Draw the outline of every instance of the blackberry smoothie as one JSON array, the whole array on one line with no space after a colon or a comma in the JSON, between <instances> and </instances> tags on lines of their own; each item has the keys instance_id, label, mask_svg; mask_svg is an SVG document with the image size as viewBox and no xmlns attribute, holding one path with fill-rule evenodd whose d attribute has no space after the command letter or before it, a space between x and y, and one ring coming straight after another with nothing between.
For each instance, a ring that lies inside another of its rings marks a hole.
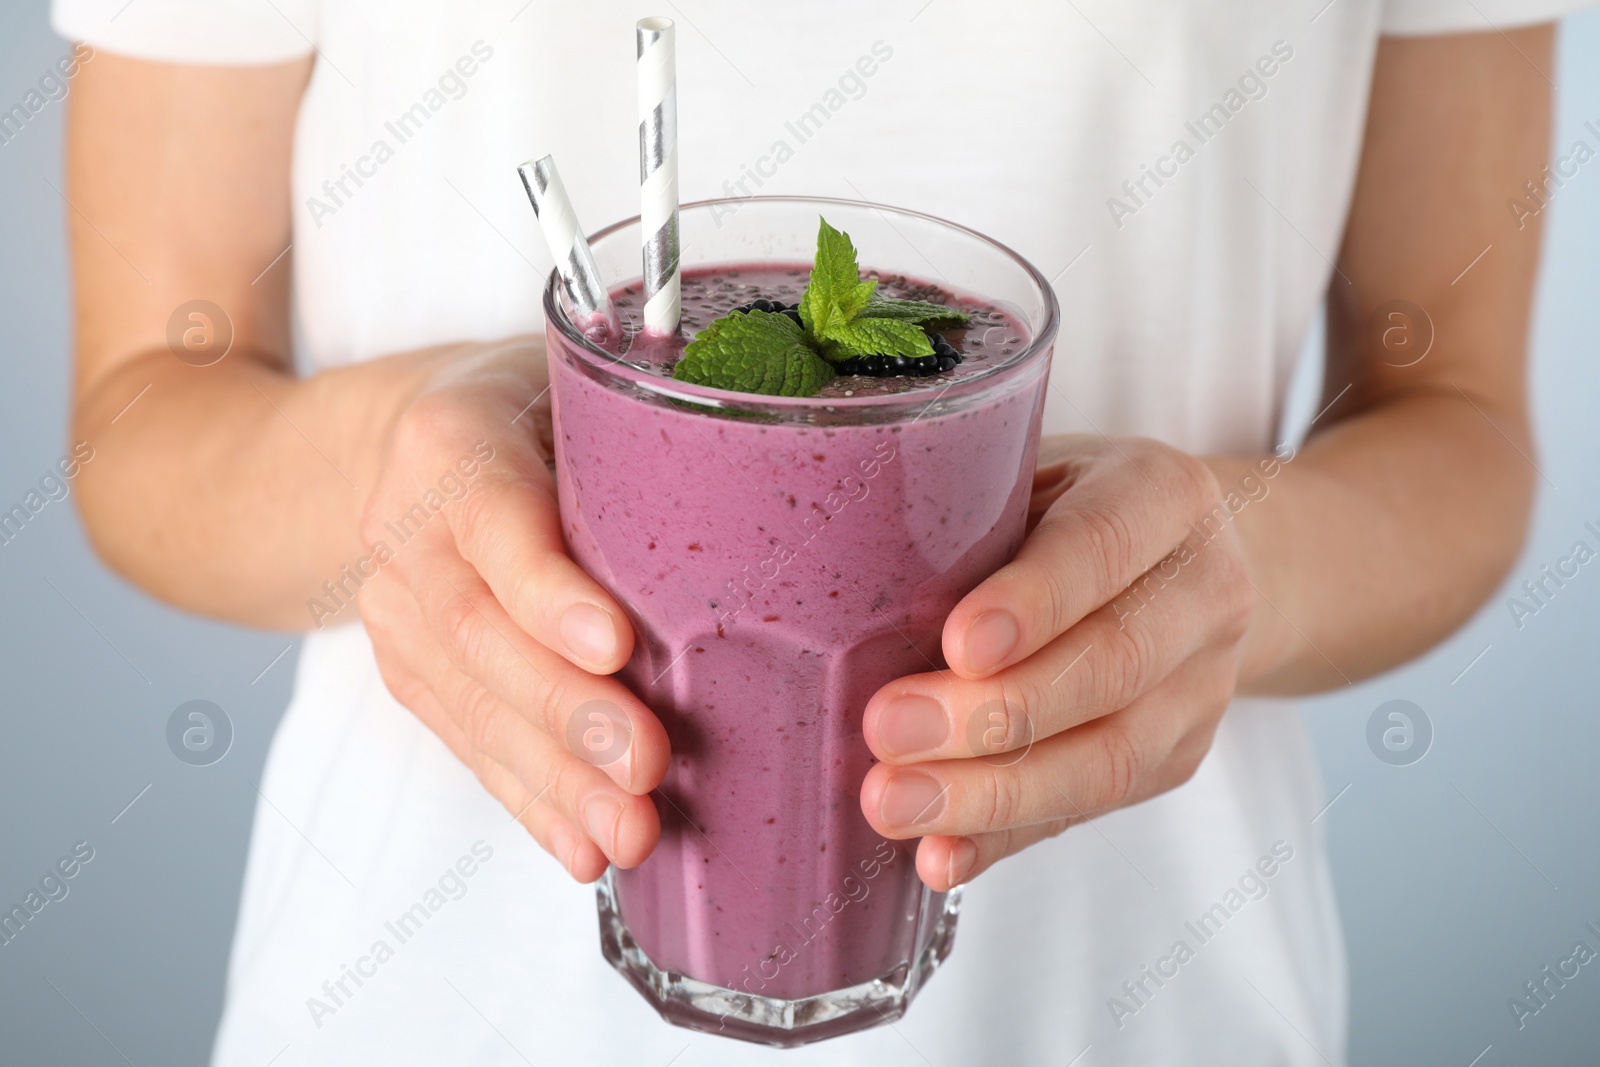
<instances>
[{"instance_id":1,"label":"blackberry smoothie","mask_svg":"<svg viewBox=\"0 0 1600 1067\"><path fill-rule=\"evenodd\" d=\"M1041 283L1043 314L889 271L867 273L888 297L946 302L971 316L940 334L962 356L958 366L925 377L838 375L810 398L752 396L675 382L670 375L686 340L727 311L757 299L795 303L807 285L808 263L730 259L684 269L682 337L648 344L632 335L641 303L637 284L616 278L611 291L627 333L619 352L602 353L563 321L551 290L547 302L557 475L564 532L571 555L630 611L639 641L620 677L660 716L672 741L672 765L656 797L663 833L656 851L638 869L609 871L600 889L603 949L614 964L672 1022L776 1045L797 1045L893 1019L950 948L956 901L925 889L914 871L914 842L890 842L875 834L860 812L859 789L872 760L860 732L863 707L877 689L896 678L943 668L939 641L945 617L965 593L1010 559L1021 543L1042 407L1055 303Z\"/></svg>"}]
</instances>

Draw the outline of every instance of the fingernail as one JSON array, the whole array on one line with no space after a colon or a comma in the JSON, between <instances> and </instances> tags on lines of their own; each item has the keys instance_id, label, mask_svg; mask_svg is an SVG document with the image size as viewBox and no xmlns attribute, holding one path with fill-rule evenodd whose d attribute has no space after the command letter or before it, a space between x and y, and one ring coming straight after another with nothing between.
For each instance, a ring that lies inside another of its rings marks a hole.
<instances>
[{"instance_id":1,"label":"fingernail","mask_svg":"<svg viewBox=\"0 0 1600 1067\"><path fill-rule=\"evenodd\" d=\"M970 838L960 837L953 840L949 854L947 873L948 883L952 888L961 884L969 877L978 860L978 850L976 845Z\"/></svg>"},{"instance_id":2,"label":"fingernail","mask_svg":"<svg viewBox=\"0 0 1600 1067\"><path fill-rule=\"evenodd\" d=\"M614 853L616 830L624 807L617 799L606 793L597 793L583 804L583 821L588 834L609 858Z\"/></svg>"},{"instance_id":3,"label":"fingernail","mask_svg":"<svg viewBox=\"0 0 1600 1067\"><path fill-rule=\"evenodd\" d=\"M885 789L880 808L882 818L888 826L909 827L937 819L944 809L944 786L926 774L911 772L897 774L891 778Z\"/></svg>"},{"instance_id":4,"label":"fingernail","mask_svg":"<svg viewBox=\"0 0 1600 1067\"><path fill-rule=\"evenodd\" d=\"M1000 666L1012 653L1020 640L1020 628L1015 618L1008 611L996 610L981 614L969 628L964 646L968 668L975 672L987 672Z\"/></svg>"},{"instance_id":5,"label":"fingernail","mask_svg":"<svg viewBox=\"0 0 1600 1067\"><path fill-rule=\"evenodd\" d=\"M559 631L569 650L581 659L593 663L608 663L616 653L616 637L610 616L596 606L586 603L578 603L567 609L560 618Z\"/></svg>"},{"instance_id":6,"label":"fingernail","mask_svg":"<svg viewBox=\"0 0 1600 1067\"><path fill-rule=\"evenodd\" d=\"M936 749L946 741L949 735L949 721L943 705L929 696L911 694L895 698L885 708L878 720L877 739L885 754L899 756Z\"/></svg>"}]
</instances>

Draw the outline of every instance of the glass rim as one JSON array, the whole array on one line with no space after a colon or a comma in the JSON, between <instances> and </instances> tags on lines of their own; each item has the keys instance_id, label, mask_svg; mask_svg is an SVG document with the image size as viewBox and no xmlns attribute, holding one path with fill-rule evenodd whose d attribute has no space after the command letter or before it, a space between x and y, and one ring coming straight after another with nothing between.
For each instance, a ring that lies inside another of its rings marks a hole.
<instances>
[{"instance_id":1,"label":"glass rim","mask_svg":"<svg viewBox=\"0 0 1600 1067\"><path fill-rule=\"evenodd\" d=\"M1061 316L1059 302L1052 284L1032 262L1009 246L970 227L925 212L865 200L807 195L763 195L746 197L721 197L682 203L680 212L726 205L799 204L861 208L922 220L964 234L992 248L1021 269L1042 297L1045 314L1027 343L1017 354L972 376L949 383L929 398L930 389L910 389L900 393L845 397L785 397L750 394L681 382L634 366L597 345L574 326L559 300L559 271L551 270L544 289L543 308L547 325L553 324L568 345L585 357L585 362L595 370L663 398L723 411L795 417L817 412L862 414L871 411L891 411L922 406L926 409L953 391L964 397L1002 384L1052 351ZM592 245L642 221L635 215L610 224L587 237Z\"/></svg>"}]
</instances>

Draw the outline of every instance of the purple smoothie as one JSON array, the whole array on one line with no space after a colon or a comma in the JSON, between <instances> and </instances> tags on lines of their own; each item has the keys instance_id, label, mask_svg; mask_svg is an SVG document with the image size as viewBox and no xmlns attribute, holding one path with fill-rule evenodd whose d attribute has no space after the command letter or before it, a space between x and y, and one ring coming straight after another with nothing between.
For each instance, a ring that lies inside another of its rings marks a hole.
<instances>
[{"instance_id":1,"label":"purple smoothie","mask_svg":"<svg viewBox=\"0 0 1600 1067\"><path fill-rule=\"evenodd\" d=\"M632 940L658 969L757 997L799 1000L901 973L942 936L943 896L926 891L913 869L914 842L888 842L872 830L860 812L859 789L873 759L862 738L862 711L872 693L895 678L944 668L939 640L945 617L965 593L1012 557L1022 538L1044 392L1046 360L1036 360L969 403L938 403L1016 359L1031 339L1017 317L984 301L896 275L879 278L884 295L945 301L974 315L967 327L940 331L965 357L960 367L932 378L837 378L816 398L782 401L775 416L756 398L664 381L683 344L631 344L641 302L636 284L612 293L629 335L619 369L552 329L550 347L557 470L564 531L572 556L630 610L640 640L621 677L660 716L672 741L671 767L656 797L663 825L660 845L640 868L615 872L615 905ZM805 288L807 265L763 264L699 269L683 275L684 339L727 310L759 296L794 303ZM680 397L755 402L733 417L651 394L651 381Z\"/></svg>"}]
</instances>

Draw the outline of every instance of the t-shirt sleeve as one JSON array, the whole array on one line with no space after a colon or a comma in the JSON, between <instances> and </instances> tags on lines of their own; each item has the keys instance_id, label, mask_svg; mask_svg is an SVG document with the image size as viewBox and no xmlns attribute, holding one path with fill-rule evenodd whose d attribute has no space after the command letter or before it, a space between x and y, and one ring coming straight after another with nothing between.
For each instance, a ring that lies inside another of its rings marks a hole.
<instances>
[{"instance_id":1,"label":"t-shirt sleeve","mask_svg":"<svg viewBox=\"0 0 1600 1067\"><path fill-rule=\"evenodd\" d=\"M317 0L52 0L52 24L58 35L85 42L99 50L154 61L223 65L268 64L303 56L313 50L317 32Z\"/></svg>"},{"instance_id":2,"label":"t-shirt sleeve","mask_svg":"<svg viewBox=\"0 0 1600 1067\"><path fill-rule=\"evenodd\" d=\"M1384 0L1381 28L1382 33L1394 35L1427 35L1503 29L1552 21L1591 5L1595 0Z\"/></svg>"}]
</instances>

